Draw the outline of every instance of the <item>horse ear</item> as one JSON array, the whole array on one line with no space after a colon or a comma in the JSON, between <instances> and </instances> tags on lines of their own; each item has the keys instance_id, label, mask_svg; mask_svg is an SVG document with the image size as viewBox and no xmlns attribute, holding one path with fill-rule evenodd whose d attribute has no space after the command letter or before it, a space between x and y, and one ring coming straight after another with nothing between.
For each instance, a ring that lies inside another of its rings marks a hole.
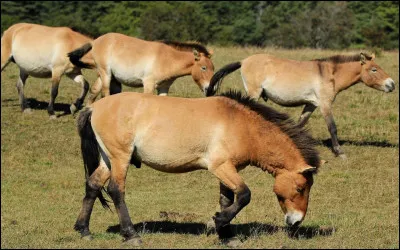
<instances>
[{"instance_id":1,"label":"horse ear","mask_svg":"<svg viewBox=\"0 0 400 250\"><path fill-rule=\"evenodd\" d=\"M364 53L360 53L360 58L361 56L360 62L361 60L361 65L365 64L366 62L366 57Z\"/></svg>"},{"instance_id":2,"label":"horse ear","mask_svg":"<svg viewBox=\"0 0 400 250\"><path fill-rule=\"evenodd\" d=\"M209 52L209 56L207 57L211 58L211 57L214 53L215 52L211 49L207 52Z\"/></svg>"},{"instance_id":3,"label":"horse ear","mask_svg":"<svg viewBox=\"0 0 400 250\"><path fill-rule=\"evenodd\" d=\"M317 168L316 167L312 167L312 166L307 165L305 166L297 172L301 174L311 173L315 173L317 170Z\"/></svg>"},{"instance_id":4,"label":"horse ear","mask_svg":"<svg viewBox=\"0 0 400 250\"><path fill-rule=\"evenodd\" d=\"M200 56L199 52L195 49L193 49L194 57L195 57L195 61L199 61L200 60Z\"/></svg>"},{"instance_id":5,"label":"horse ear","mask_svg":"<svg viewBox=\"0 0 400 250\"><path fill-rule=\"evenodd\" d=\"M371 60L375 59L375 53L372 53L371 58Z\"/></svg>"}]
</instances>

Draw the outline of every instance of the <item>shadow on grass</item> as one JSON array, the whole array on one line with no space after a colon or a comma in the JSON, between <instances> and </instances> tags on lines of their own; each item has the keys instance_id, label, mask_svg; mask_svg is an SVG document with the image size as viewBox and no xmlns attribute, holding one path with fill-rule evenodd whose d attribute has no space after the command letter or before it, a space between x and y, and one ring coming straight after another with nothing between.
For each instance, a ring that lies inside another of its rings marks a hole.
<instances>
[{"instance_id":1,"label":"shadow on grass","mask_svg":"<svg viewBox=\"0 0 400 250\"><path fill-rule=\"evenodd\" d=\"M310 239L316 236L330 236L335 230L335 228L327 227L300 227L292 229L275 225L252 222L253 223L237 224L232 224L231 226L232 230L235 235L242 235L246 239L250 237L265 235L272 235L280 231L285 232L290 238L297 239ZM206 233L206 224L200 223L184 222L162 221L151 221L134 224L136 232L151 233L170 233L189 234L198 235ZM108 226L107 233L120 233L120 224L112 226Z\"/></svg>"},{"instance_id":2,"label":"shadow on grass","mask_svg":"<svg viewBox=\"0 0 400 250\"><path fill-rule=\"evenodd\" d=\"M358 146L370 146L386 148L390 148L399 147L399 144L393 144L386 141L387 140L381 141L361 141L343 140L339 140L339 144L342 145L346 144ZM324 145L326 147L332 148L332 142L330 138L329 139L323 140L322 141L322 145Z\"/></svg>"}]
</instances>

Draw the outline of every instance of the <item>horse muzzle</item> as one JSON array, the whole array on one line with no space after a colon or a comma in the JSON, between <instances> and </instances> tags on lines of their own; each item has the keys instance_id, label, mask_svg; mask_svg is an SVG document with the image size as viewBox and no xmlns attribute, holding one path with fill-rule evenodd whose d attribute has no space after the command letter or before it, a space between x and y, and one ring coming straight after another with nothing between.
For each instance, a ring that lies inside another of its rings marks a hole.
<instances>
[{"instance_id":1,"label":"horse muzzle","mask_svg":"<svg viewBox=\"0 0 400 250\"><path fill-rule=\"evenodd\" d=\"M285 221L287 225L291 227L300 225L304 217L304 214L302 212L296 211L292 211L294 212L289 212L285 214Z\"/></svg>"},{"instance_id":2,"label":"horse muzzle","mask_svg":"<svg viewBox=\"0 0 400 250\"><path fill-rule=\"evenodd\" d=\"M395 84L393 80L394 79L389 78L385 80L383 89L386 93L391 92L395 89Z\"/></svg>"}]
</instances>

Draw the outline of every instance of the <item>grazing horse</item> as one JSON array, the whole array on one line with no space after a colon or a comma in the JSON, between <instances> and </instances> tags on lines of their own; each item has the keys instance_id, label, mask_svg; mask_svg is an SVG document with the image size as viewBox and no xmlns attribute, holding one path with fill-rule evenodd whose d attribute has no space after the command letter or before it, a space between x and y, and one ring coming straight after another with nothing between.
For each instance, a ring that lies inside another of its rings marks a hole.
<instances>
[{"instance_id":1,"label":"grazing horse","mask_svg":"<svg viewBox=\"0 0 400 250\"><path fill-rule=\"evenodd\" d=\"M22 23L11 25L3 34L1 40L1 72L11 62L16 63L21 71L17 83L20 105L23 112L30 112L24 97L24 88L25 82L29 75L34 77L43 78L51 78L52 85L51 94L51 98L48 107L48 112L51 119L56 118L54 111L54 103L58 93L59 83L62 75L64 74L74 81L82 85L82 92L80 96L70 107L72 114L80 108L89 89L89 84L82 75L81 68L73 65L67 56L68 52L85 44L93 40L92 39L72 30L67 27L50 27L36 24ZM91 61L91 56L89 53L83 60L87 62Z\"/></svg>"},{"instance_id":2,"label":"grazing horse","mask_svg":"<svg viewBox=\"0 0 400 250\"><path fill-rule=\"evenodd\" d=\"M200 88L205 93L214 72L214 67L211 58L212 52L208 51L204 46L198 43L186 43L166 41L147 41L117 33L108 33L87 44L69 53L70 61L74 64L80 67L91 68L96 68L100 76L93 85L90 90L88 100L88 104L93 103L101 90L103 96L121 92L121 83L133 87L144 86L144 93L152 93L156 88L159 95L167 95L170 87L175 80L181 76L192 75L194 81ZM91 64L81 63L80 58L91 50L94 60Z\"/></svg>"},{"instance_id":3,"label":"grazing horse","mask_svg":"<svg viewBox=\"0 0 400 250\"><path fill-rule=\"evenodd\" d=\"M339 146L337 135L337 131L332 112L332 105L338 93L361 81L370 87L387 92L392 92L395 87L393 79L378 65L374 61L374 55L370 56L362 53L351 56L337 55L332 57L307 61L298 61L278 58L265 54L257 54L249 57L239 62L232 63L225 66L215 73L211 81L207 92L207 96L214 95L226 75L240 68L243 82L245 89L249 96L257 100L261 97L266 101L270 99L274 102L280 105L289 107L305 105L299 120L299 124L305 124L308 120L315 109L319 106L327 125L331 136L333 152L345 160L346 156Z\"/></svg>"},{"instance_id":4,"label":"grazing horse","mask_svg":"<svg viewBox=\"0 0 400 250\"><path fill-rule=\"evenodd\" d=\"M112 198L120 220L121 236L135 244L140 243L140 239L132 224L125 201L125 180L130 162L140 168L141 163L160 171L171 173L182 173L197 170L208 170L220 180L220 200L221 211L216 213L213 219L220 239L228 240L234 238L229 226L230 221L250 202L251 193L238 172L250 164L270 173L275 179L273 190L285 215L285 222L290 226L297 226L302 222L306 214L310 190L313 183L313 175L321 164L318 153L315 149L316 143L304 127L297 125L286 115L262 105L247 97L243 97L239 92L231 92L221 96L206 98L193 98L169 97L131 92L124 92L101 99L84 109L78 117L78 129L81 139L81 147L86 175L86 193L81 211L74 227L84 237L90 238L89 221L95 199L99 198L104 207L108 206L101 192L107 180L110 180L106 191Z\"/></svg>"}]
</instances>

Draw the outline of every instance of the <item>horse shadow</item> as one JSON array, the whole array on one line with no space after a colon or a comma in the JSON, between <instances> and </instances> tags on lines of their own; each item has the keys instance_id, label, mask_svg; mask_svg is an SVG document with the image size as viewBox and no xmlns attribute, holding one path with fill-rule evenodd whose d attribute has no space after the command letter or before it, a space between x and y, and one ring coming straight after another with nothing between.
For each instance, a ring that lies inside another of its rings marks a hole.
<instances>
[{"instance_id":1,"label":"horse shadow","mask_svg":"<svg viewBox=\"0 0 400 250\"><path fill-rule=\"evenodd\" d=\"M231 224L231 228L234 234L245 240L250 237L265 235L272 235L282 231L286 233L291 239L310 239L317 236L330 236L337 230L332 227L304 226L293 228L285 227L255 222L250 223L238 224ZM134 225L134 227L137 232L148 233L170 233L189 234L196 235L207 234L206 224L202 223L165 221L146 221ZM109 226L106 231L109 233L120 233L120 225L118 224L113 226Z\"/></svg>"},{"instance_id":2,"label":"horse shadow","mask_svg":"<svg viewBox=\"0 0 400 250\"><path fill-rule=\"evenodd\" d=\"M39 101L34 98L27 98L26 100L29 107L30 108L34 110L47 110L49 103L44 101ZM54 111L57 112L64 112L60 114L57 114L57 117L59 117L71 114L70 107L71 104L61 103L54 103Z\"/></svg>"},{"instance_id":3,"label":"horse shadow","mask_svg":"<svg viewBox=\"0 0 400 250\"><path fill-rule=\"evenodd\" d=\"M346 144L357 146L370 146L386 148L392 148L399 147L399 144L392 144L385 140L383 141L362 141L344 140L339 140L339 144L341 145ZM332 148L332 143L331 139L321 140L323 146L330 148Z\"/></svg>"}]
</instances>

